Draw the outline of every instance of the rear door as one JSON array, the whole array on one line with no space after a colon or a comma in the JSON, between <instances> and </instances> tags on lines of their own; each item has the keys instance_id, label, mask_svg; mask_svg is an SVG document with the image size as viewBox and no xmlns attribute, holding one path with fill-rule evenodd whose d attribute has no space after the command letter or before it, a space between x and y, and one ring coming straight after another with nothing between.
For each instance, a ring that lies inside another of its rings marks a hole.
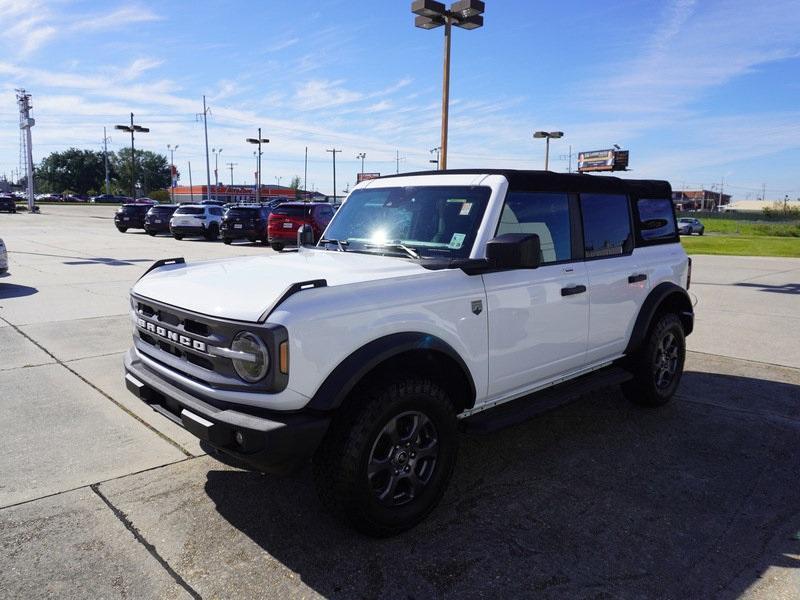
<instances>
[{"instance_id":1,"label":"rear door","mask_svg":"<svg viewBox=\"0 0 800 600\"><path fill-rule=\"evenodd\" d=\"M629 199L626 194L582 193L580 197L585 260L588 278L589 295L589 331L587 364L617 357L623 353L639 310L649 290L649 283L642 259L634 253L634 237Z\"/></svg>"},{"instance_id":2,"label":"rear door","mask_svg":"<svg viewBox=\"0 0 800 600\"><path fill-rule=\"evenodd\" d=\"M488 273L483 276L487 295L489 334L489 397L500 397L530 389L540 383L583 366L586 354L589 309L586 268L579 255L580 239L575 239L579 217L576 197L563 192L508 192L496 235L507 233L534 233L540 237L542 265L536 269L521 269Z\"/></svg>"}]
</instances>

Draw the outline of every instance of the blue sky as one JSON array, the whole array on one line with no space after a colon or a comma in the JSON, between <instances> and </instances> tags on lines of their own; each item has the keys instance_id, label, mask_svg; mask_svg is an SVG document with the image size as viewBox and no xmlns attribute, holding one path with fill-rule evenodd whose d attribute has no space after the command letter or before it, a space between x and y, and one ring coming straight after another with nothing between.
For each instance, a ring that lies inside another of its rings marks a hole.
<instances>
[{"instance_id":1,"label":"blue sky","mask_svg":"<svg viewBox=\"0 0 800 600\"><path fill-rule=\"evenodd\" d=\"M195 121L205 93L210 107L209 146L220 148L220 180L230 181L230 171L222 163L235 162L235 182L253 183L254 149L243 141L260 127L271 142L264 150L262 181L287 183L294 174L302 177L304 147L309 153L308 186L330 194L333 186L329 147L344 150L337 157L337 182L341 192L359 169L356 153L366 152L366 171L395 172L398 150L401 170L427 169L431 148L439 145L443 30L415 30L408 0L339 0L244 2L0 0L0 175L18 167L18 125L14 89L22 86L34 95L34 161L65 147L100 148L105 125L116 150L129 141L112 127L127 120L130 112L152 132L139 137L137 147L166 153L166 144L180 144L174 159L187 184L186 163L191 160L195 185L205 180L202 124ZM449 167L542 168L544 144L530 135L536 129L563 130L566 136L551 146L551 169L567 170L565 154L620 145L631 150L631 177L669 178L674 187L724 185L737 199L756 198L765 183L769 198L800 197L800 0L739 1L690 0L577 2L532 2L528 0L486 0L485 28L453 33Z\"/></svg>"}]
</instances>

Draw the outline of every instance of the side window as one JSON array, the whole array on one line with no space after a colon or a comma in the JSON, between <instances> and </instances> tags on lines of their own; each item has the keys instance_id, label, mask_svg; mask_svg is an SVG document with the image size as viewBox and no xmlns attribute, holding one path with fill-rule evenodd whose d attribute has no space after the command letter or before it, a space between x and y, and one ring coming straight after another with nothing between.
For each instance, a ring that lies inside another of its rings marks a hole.
<instances>
[{"instance_id":1,"label":"side window","mask_svg":"<svg viewBox=\"0 0 800 600\"><path fill-rule=\"evenodd\" d=\"M656 199L642 198L636 202L638 217L637 229L640 237L644 242L669 241L677 241L676 229L671 199L660 198Z\"/></svg>"},{"instance_id":2,"label":"side window","mask_svg":"<svg viewBox=\"0 0 800 600\"><path fill-rule=\"evenodd\" d=\"M625 254L633 250L633 239L631 229L628 198L624 195L604 194L598 194L588 193L580 196L583 225L585 255L587 259Z\"/></svg>"},{"instance_id":3,"label":"side window","mask_svg":"<svg viewBox=\"0 0 800 600\"><path fill-rule=\"evenodd\" d=\"M508 192L496 234L517 233L537 234L540 240L542 264L571 260L571 236L569 198L567 193L523 192Z\"/></svg>"}]
</instances>

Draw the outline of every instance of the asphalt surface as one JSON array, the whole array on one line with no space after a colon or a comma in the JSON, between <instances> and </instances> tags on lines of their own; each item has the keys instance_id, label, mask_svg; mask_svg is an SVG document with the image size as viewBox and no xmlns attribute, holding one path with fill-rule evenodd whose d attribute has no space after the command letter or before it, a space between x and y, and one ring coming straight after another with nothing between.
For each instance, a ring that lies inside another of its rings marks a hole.
<instances>
[{"instance_id":1,"label":"asphalt surface","mask_svg":"<svg viewBox=\"0 0 800 600\"><path fill-rule=\"evenodd\" d=\"M135 399L123 388L121 356L130 343L127 289L153 260L178 255L188 260L272 251L258 245L154 238L138 233L119 234L112 225L112 207L45 207L43 215L0 215L0 234L9 248L11 276L0 280L0 598L365 597L800 598L800 443L800 260L695 256L692 293L696 300L697 330L689 339L687 370L676 400L662 409L646 410L628 405L615 388L603 390L521 425L487 436L464 436L455 476L441 506L418 528L390 540L367 540L328 517L317 502L308 470L281 478L242 471L211 458L194 438Z\"/></svg>"}]
</instances>

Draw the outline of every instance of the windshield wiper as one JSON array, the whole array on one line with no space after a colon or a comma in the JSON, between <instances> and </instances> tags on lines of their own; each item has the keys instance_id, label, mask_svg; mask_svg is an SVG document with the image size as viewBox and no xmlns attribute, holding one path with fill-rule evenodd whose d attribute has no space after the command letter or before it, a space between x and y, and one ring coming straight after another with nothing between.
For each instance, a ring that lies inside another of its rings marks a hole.
<instances>
[{"instance_id":1,"label":"windshield wiper","mask_svg":"<svg viewBox=\"0 0 800 600\"><path fill-rule=\"evenodd\" d=\"M324 238L319 240L320 243L326 244L331 243L336 243L338 251L342 252L346 252L346 246L349 242L347 240L329 239Z\"/></svg>"},{"instance_id":2,"label":"windshield wiper","mask_svg":"<svg viewBox=\"0 0 800 600\"><path fill-rule=\"evenodd\" d=\"M367 248L390 249L398 249L403 251L409 256L414 259L420 259L420 255L413 249L401 243L389 243L387 244L365 244L364 247Z\"/></svg>"}]
</instances>

